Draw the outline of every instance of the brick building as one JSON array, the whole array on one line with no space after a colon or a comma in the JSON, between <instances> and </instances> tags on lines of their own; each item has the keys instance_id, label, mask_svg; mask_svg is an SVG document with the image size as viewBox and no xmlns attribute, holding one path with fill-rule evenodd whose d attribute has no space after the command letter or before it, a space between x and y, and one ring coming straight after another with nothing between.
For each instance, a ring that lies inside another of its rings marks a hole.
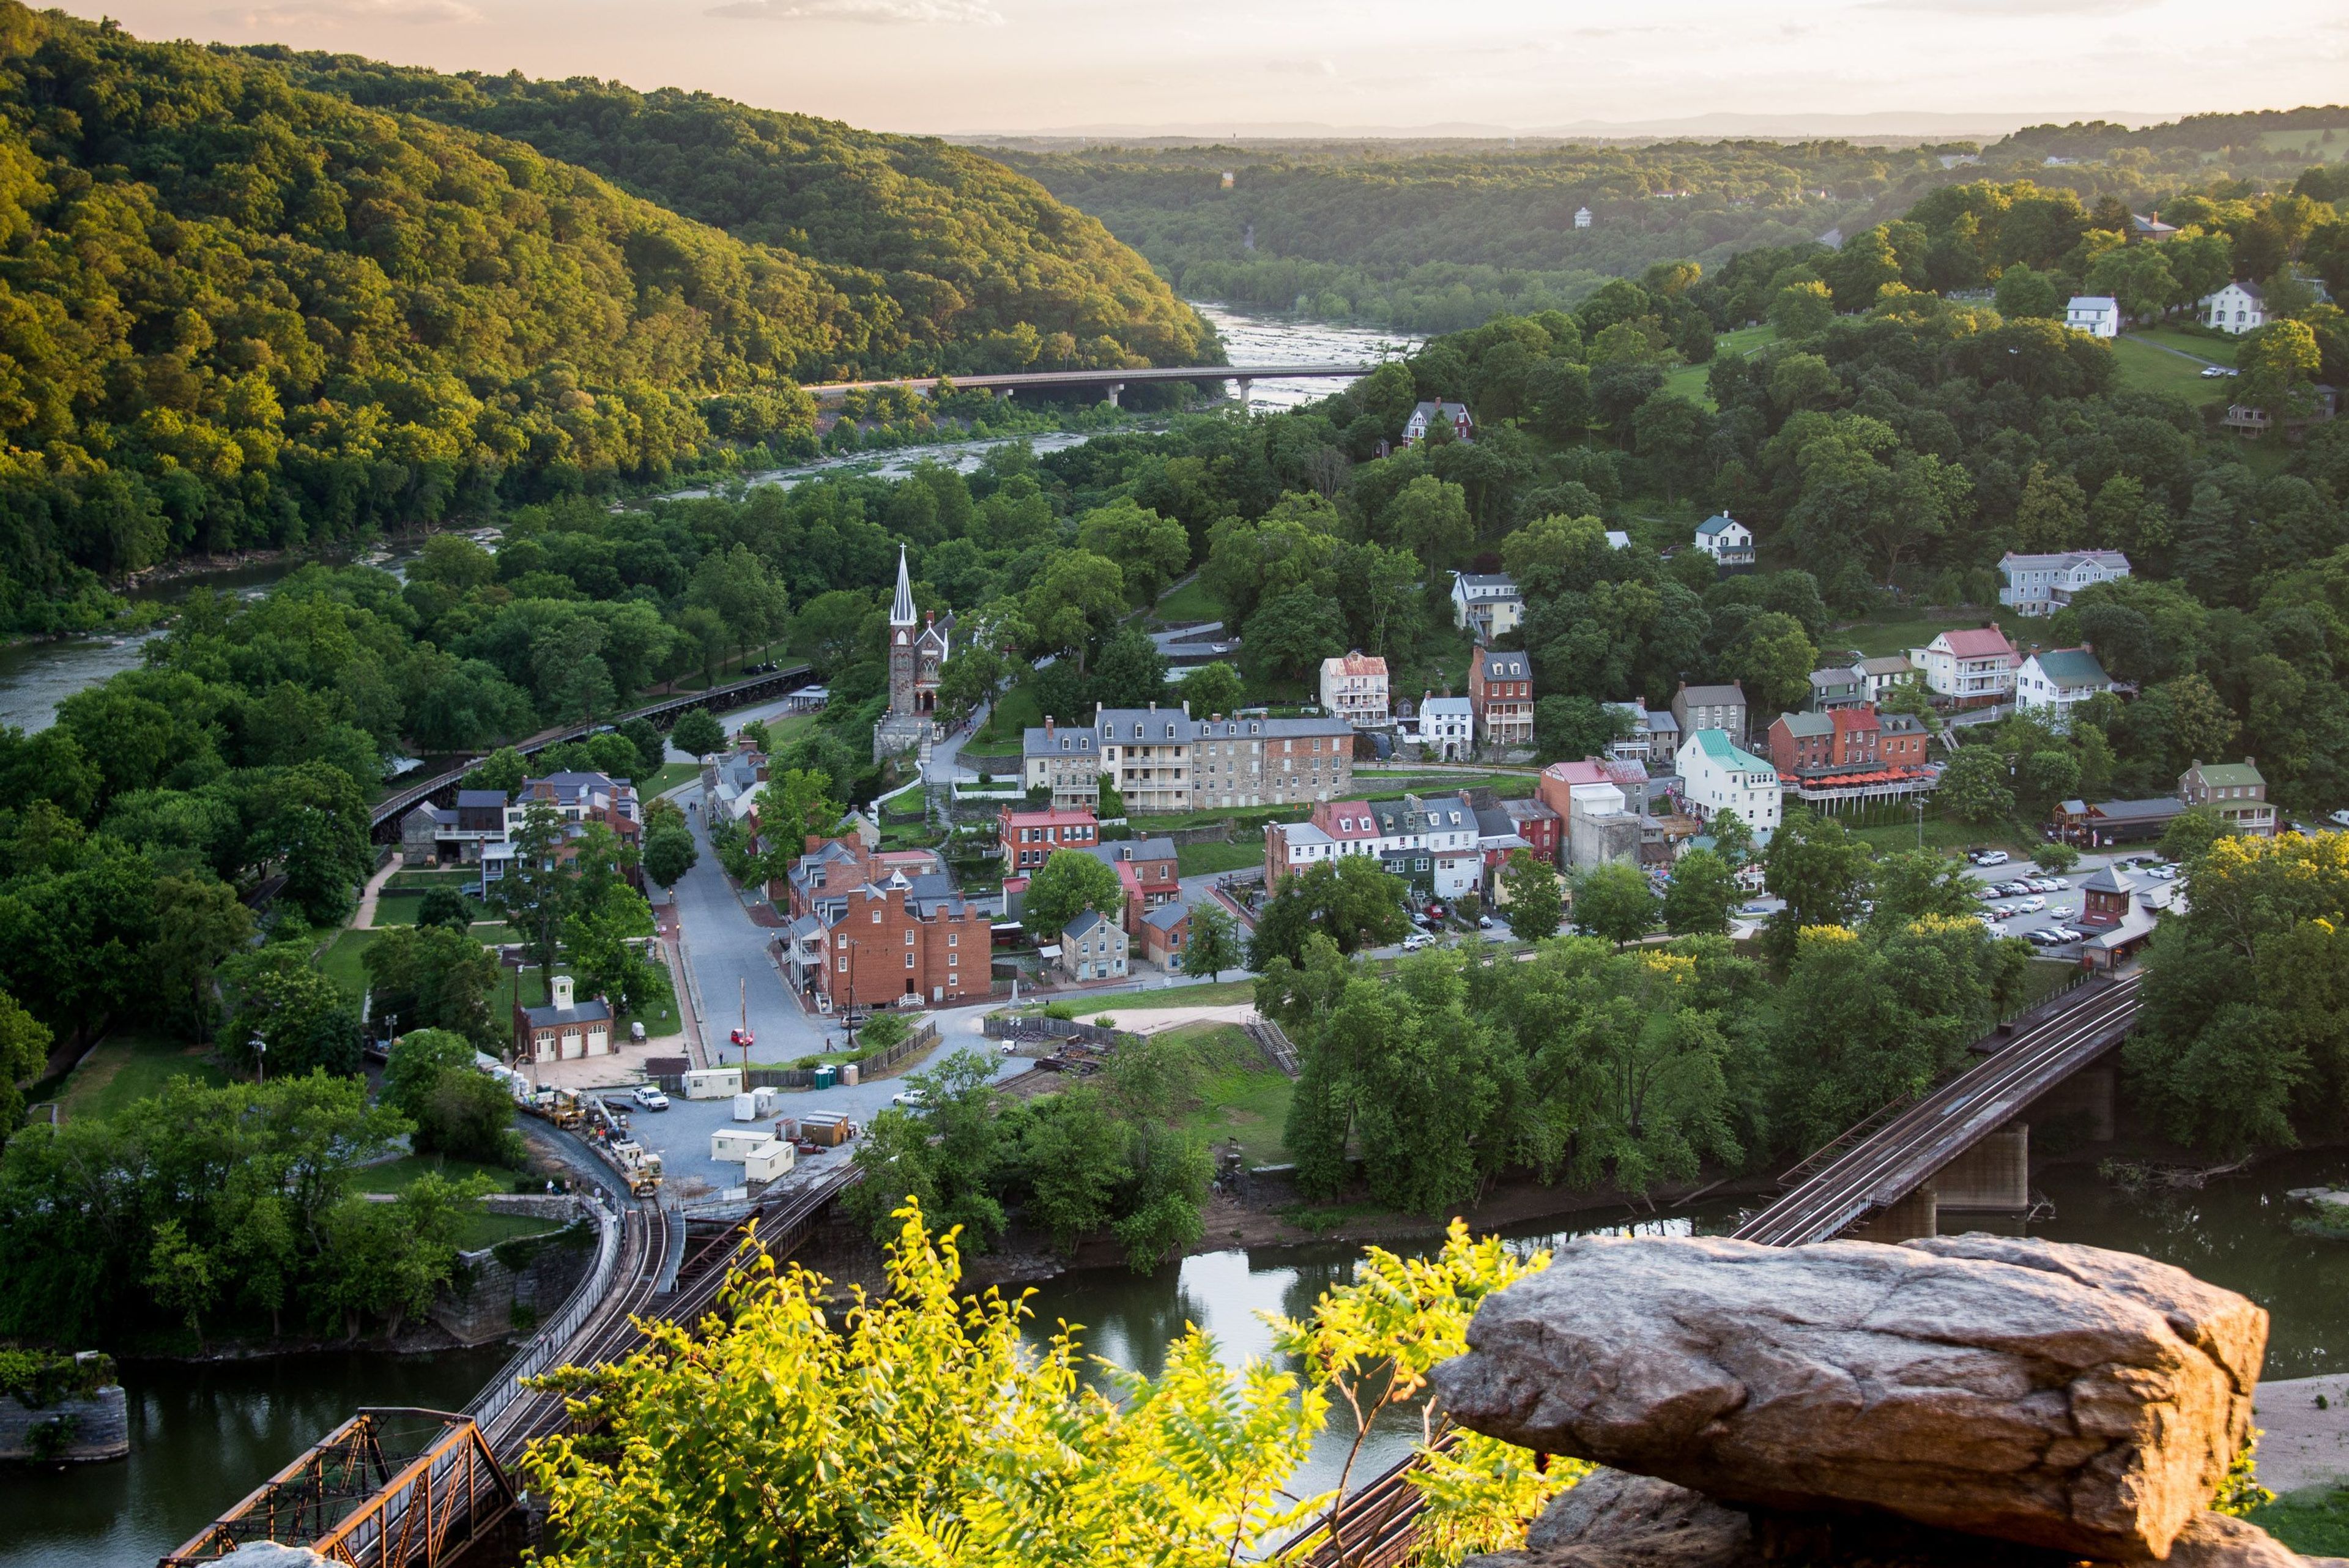
<instances>
[{"instance_id":1,"label":"brick building","mask_svg":"<svg viewBox=\"0 0 2349 1568\"><path fill-rule=\"evenodd\" d=\"M1529 657L1522 651L1496 651L1479 647L1471 659L1469 674L1469 697L1479 736L1487 744L1508 748L1531 745L1534 734L1533 702Z\"/></svg>"},{"instance_id":2,"label":"brick building","mask_svg":"<svg viewBox=\"0 0 2349 1568\"><path fill-rule=\"evenodd\" d=\"M1006 807L999 815L999 834L1006 876L1030 875L1041 867L1054 850L1061 848L1093 848L1100 841L1098 824L1091 809L1025 811Z\"/></svg>"},{"instance_id":3,"label":"brick building","mask_svg":"<svg viewBox=\"0 0 2349 1568\"><path fill-rule=\"evenodd\" d=\"M1097 710L1092 725L1062 727L1052 722L1023 732L1026 787L1050 787L1054 809L1097 808L1101 776L1109 775L1130 813L1140 815L1312 803L1340 797L1351 785L1354 728L1342 718L1191 717L1186 709L1152 705L1146 709Z\"/></svg>"},{"instance_id":4,"label":"brick building","mask_svg":"<svg viewBox=\"0 0 2349 1568\"><path fill-rule=\"evenodd\" d=\"M893 873L885 883L861 883L839 898L836 917L823 920L818 943L823 961L815 970L816 988L836 1012L895 1004L902 996L916 996L927 1004L986 999L990 988L991 923L988 914L948 888L918 888L901 873Z\"/></svg>"}]
</instances>

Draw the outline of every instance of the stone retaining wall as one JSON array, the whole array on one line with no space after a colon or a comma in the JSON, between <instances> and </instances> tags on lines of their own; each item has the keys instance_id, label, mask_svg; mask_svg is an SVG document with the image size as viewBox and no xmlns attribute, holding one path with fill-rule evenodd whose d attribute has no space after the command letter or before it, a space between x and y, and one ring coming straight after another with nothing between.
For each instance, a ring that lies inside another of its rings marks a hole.
<instances>
[{"instance_id":1,"label":"stone retaining wall","mask_svg":"<svg viewBox=\"0 0 2349 1568\"><path fill-rule=\"evenodd\" d=\"M42 1409L29 1409L14 1397L0 1397L0 1460L88 1461L121 1459L129 1453L125 1391L119 1385L109 1385L87 1396L67 1397ZM53 1448L40 1438L40 1429L60 1422L68 1424L62 1446Z\"/></svg>"},{"instance_id":2,"label":"stone retaining wall","mask_svg":"<svg viewBox=\"0 0 2349 1568\"><path fill-rule=\"evenodd\" d=\"M465 1345L477 1345L508 1338L559 1309L594 1259L593 1238L584 1231L568 1231L502 1243L496 1247L460 1253L456 1275L439 1293L427 1314L433 1322Z\"/></svg>"}]
</instances>

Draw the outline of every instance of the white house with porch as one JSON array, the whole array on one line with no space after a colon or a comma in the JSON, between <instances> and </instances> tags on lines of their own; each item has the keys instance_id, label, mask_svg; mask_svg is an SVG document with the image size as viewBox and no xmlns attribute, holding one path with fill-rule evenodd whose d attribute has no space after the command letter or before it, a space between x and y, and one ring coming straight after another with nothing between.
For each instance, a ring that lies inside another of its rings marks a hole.
<instances>
[{"instance_id":1,"label":"white house with porch","mask_svg":"<svg viewBox=\"0 0 2349 1568\"><path fill-rule=\"evenodd\" d=\"M2200 318L2205 326L2231 334L2244 334L2266 324L2263 290L2257 283L2234 281L2199 301Z\"/></svg>"},{"instance_id":2,"label":"white house with porch","mask_svg":"<svg viewBox=\"0 0 2349 1568\"><path fill-rule=\"evenodd\" d=\"M2085 332L2093 337L2108 339L2118 337L2121 322L2121 312L2116 298L2107 296L2080 296L2072 297L2066 306L2065 321L2066 327Z\"/></svg>"}]
</instances>

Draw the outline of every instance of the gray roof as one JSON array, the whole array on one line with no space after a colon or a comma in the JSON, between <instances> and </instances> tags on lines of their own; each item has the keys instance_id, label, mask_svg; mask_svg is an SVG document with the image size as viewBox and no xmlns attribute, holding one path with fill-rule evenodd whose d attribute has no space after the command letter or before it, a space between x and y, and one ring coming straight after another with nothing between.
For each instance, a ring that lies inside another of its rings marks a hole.
<instances>
[{"instance_id":1,"label":"gray roof","mask_svg":"<svg viewBox=\"0 0 2349 1568\"><path fill-rule=\"evenodd\" d=\"M1725 705L1744 706L1746 700L1741 689L1733 685L1685 686L1677 696L1676 701L1683 701L1690 706L1713 706Z\"/></svg>"},{"instance_id":2,"label":"gray roof","mask_svg":"<svg viewBox=\"0 0 2349 1568\"><path fill-rule=\"evenodd\" d=\"M1905 733L1923 731L1925 727L1918 715L1903 712L1878 711L1878 719L1880 732L1886 733Z\"/></svg>"},{"instance_id":3,"label":"gray roof","mask_svg":"<svg viewBox=\"0 0 2349 1568\"><path fill-rule=\"evenodd\" d=\"M1171 930L1189 915L1188 906L1178 902L1168 902L1150 910L1144 917L1145 923L1163 930Z\"/></svg>"},{"instance_id":4,"label":"gray roof","mask_svg":"<svg viewBox=\"0 0 2349 1568\"><path fill-rule=\"evenodd\" d=\"M1905 655L1887 655L1860 659L1855 668L1862 673L1869 676L1900 674L1912 672L1914 668Z\"/></svg>"},{"instance_id":5,"label":"gray roof","mask_svg":"<svg viewBox=\"0 0 2349 1568\"><path fill-rule=\"evenodd\" d=\"M1811 672L1808 679L1813 689L1833 686L1857 686L1864 680L1863 673L1854 666L1825 667Z\"/></svg>"},{"instance_id":6,"label":"gray roof","mask_svg":"<svg viewBox=\"0 0 2349 1568\"><path fill-rule=\"evenodd\" d=\"M610 1021L614 1015L610 1007L605 1001L593 999L575 1002L571 1008L561 1008L550 1005L521 1009L533 1028L550 1028L570 1023Z\"/></svg>"},{"instance_id":7,"label":"gray roof","mask_svg":"<svg viewBox=\"0 0 2349 1568\"><path fill-rule=\"evenodd\" d=\"M502 807L509 803L507 795L502 791L480 789L460 789L457 794L455 805L459 807Z\"/></svg>"},{"instance_id":8,"label":"gray roof","mask_svg":"<svg viewBox=\"0 0 2349 1568\"><path fill-rule=\"evenodd\" d=\"M2127 894L2137 890L2136 879L2116 867L2109 866L2099 870L2082 882L2082 890Z\"/></svg>"},{"instance_id":9,"label":"gray roof","mask_svg":"<svg viewBox=\"0 0 2349 1568\"><path fill-rule=\"evenodd\" d=\"M1802 712L1798 713L1782 713L1778 722L1785 725L1789 734L1795 737L1825 736L1833 732L1833 719L1829 714L1818 712Z\"/></svg>"},{"instance_id":10,"label":"gray roof","mask_svg":"<svg viewBox=\"0 0 2349 1568\"><path fill-rule=\"evenodd\" d=\"M1228 717L1220 722L1186 717L1180 708L1101 710L1092 726L1063 726L1048 742L1043 728L1025 730L1022 742L1028 755L1056 754L1096 749L1107 743L1187 744L1208 739L1281 739L1353 736L1352 727L1345 719L1334 717L1251 718ZM1071 742L1065 749L1059 743L1064 737Z\"/></svg>"},{"instance_id":11,"label":"gray roof","mask_svg":"<svg viewBox=\"0 0 2349 1568\"><path fill-rule=\"evenodd\" d=\"M1529 679L1529 662L1526 655L1520 651L1498 651L1485 650L1483 654L1484 673L1487 679Z\"/></svg>"},{"instance_id":12,"label":"gray roof","mask_svg":"<svg viewBox=\"0 0 2349 1568\"><path fill-rule=\"evenodd\" d=\"M1150 862L1178 859L1177 848L1171 837L1162 836L1139 839L1111 840L1090 845L1068 846L1077 853L1089 854L1112 866L1123 862Z\"/></svg>"},{"instance_id":13,"label":"gray roof","mask_svg":"<svg viewBox=\"0 0 2349 1568\"><path fill-rule=\"evenodd\" d=\"M2179 815L2185 809L2183 802L2173 795L2137 800L2116 800L2096 803L2095 810L2107 820L2152 820Z\"/></svg>"},{"instance_id":14,"label":"gray roof","mask_svg":"<svg viewBox=\"0 0 2349 1568\"><path fill-rule=\"evenodd\" d=\"M1088 908L1081 910L1064 927L1063 937L1081 937L1090 933L1096 927L1110 923L1099 911Z\"/></svg>"}]
</instances>

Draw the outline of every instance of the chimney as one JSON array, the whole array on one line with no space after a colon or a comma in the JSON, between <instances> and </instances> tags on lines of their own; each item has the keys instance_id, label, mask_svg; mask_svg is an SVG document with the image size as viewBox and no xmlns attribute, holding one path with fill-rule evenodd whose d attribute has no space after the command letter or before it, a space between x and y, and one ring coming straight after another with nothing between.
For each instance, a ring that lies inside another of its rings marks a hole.
<instances>
[{"instance_id":1,"label":"chimney","mask_svg":"<svg viewBox=\"0 0 2349 1568\"><path fill-rule=\"evenodd\" d=\"M1046 732L1048 742L1053 737L1055 722L1052 715L1046 714L1044 728Z\"/></svg>"},{"instance_id":2,"label":"chimney","mask_svg":"<svg viewBox=\"0 0 2349 1568\"><path fill-rule=\"evenodd\" d=\"M550 1003L557 1009L567 1010L574 1006L574 978L568 975L556 975L550 980Z\"/></svg>"},{"instance_id":3,"label":"chimney","mask_svg":"<svg viewBox=\"0 0 2349 1568\"><path fill-rule=\"evenodd\" d=\"M1187 699L1184 699L1181 705L1184 716L1187 721L1191 716Z\"/></svg>"},{"instance_id":4,"label":"chimney","mask_svg":"<svg viewBox=\"0 0 2349 1568\"><path fill-rule=\"evenodd\" d=\"M1157 711L1158 704L1156 701L1153 699L1148 705L1148 711L1154 714Z\"/></svg>"}]
</instances>

